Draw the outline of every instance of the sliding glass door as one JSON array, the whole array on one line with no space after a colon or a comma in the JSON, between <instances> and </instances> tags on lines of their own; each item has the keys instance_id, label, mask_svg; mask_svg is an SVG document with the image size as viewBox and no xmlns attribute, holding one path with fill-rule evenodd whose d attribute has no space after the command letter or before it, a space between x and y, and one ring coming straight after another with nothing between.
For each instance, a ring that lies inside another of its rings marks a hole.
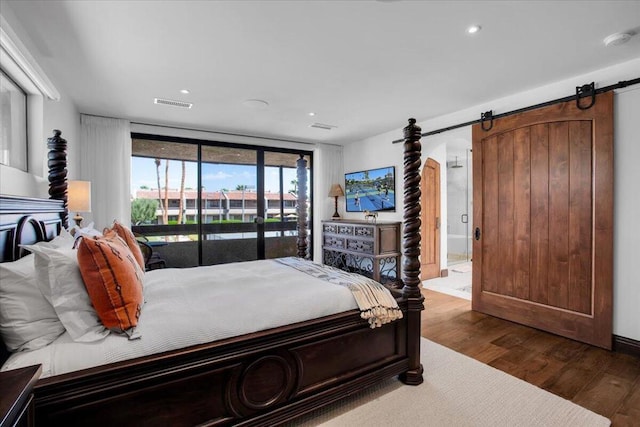
<instances>
[{"instance_id":1,"label":"sliding glass door","mask_svg":"<svg viewBox=\"0 0 640 427\"><path fill-rule=\"evenodd\" d=\"M257 160L259 152L255 150L243 149L230 147L202 146L202 155L200 164L201 172L202 224L200 238L202 242L202 265L208 265L259 259L258 248L258 226L263 216L262 208L258 204L258 169Z\"/></svg>"},{"instance_id":2,"label":"sliding glass door","mask_svg":"<svg viewBox=\"0 0 640 427\"><path fill-rule=\"evenodd\" d=\"M309 155L303 155L303 159L306 163L306 183L299 183L296 166L301 153L271 152L264 152L264 166L265 186L264 198L265 214L264 232L265 246L265 258L274 258L297 255L297 247L298 195L303 192L307 201L311 200L309 188L311 159ZM306 216L308 223L311 223L311 214L310 203L307 203ZM311 241L310 230L307 230L308 241Z\"/></svg>"},{"instance_id":3,"label":"sliding glass door","mask_svg":"<svg viewBox=\"0 0 640 427\"><path fill-rule=\"evenodd\" d=\"M260 147L133 134L132 179L132 229L143 236L166 261L169 267L189 267L297 255L297 220L298 216L297 195L304 190L308 202L307 206L311 206L311 153ZM302 156L306 162L306 186L298 185L296 162Z\"/></svg>"}]
</instances>

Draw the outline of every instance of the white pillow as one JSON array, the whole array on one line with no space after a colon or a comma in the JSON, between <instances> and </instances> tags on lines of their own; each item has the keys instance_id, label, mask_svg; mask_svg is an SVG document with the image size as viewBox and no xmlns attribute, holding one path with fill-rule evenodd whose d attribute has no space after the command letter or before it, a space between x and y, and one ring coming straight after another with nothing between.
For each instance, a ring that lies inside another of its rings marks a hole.
<instances>
[{"instance_id":1,"label":"white pillow","mask_svg":"<svg viewBox=\"0 0 640 427\"><path fill-rule=\"evenodd\" d=\"M96 237L102 237L102 233L94 228L94 224L92 221L88 226L80 228L76 225L72 226L70 230L74 230L74 236L79 237L87 237L91 238Z\"/></svg>"},{"instance_id":2,"label":"white pillow","mask_svg":"<svg viewBox=\"0 0 640 427\"><path fill-rule=\"evenodd\" d=\"M73 340L77 342L95 342L103 339L111 332L103 326L92 304L82 279L77 259L77 250L68 248L54 248L49 244L41 242L35 245L24 245L23 247L35 253L35 260L36 274L38 278L37 283L44 297L50 302L62 323Z\"/></svg>"},{"instance_id":3,"label":"white pillow","mask_svg":"<svg viewBox=\"0 0 640 427\"><path fill-rule=\"evenodd\" d=\"M61 228L60 234L53 239L49 242L40 242L35 245L45 245L50 247L59 248L65 248L69 249L73 248L75 243L75 239L73 235L67 230L63 228Z\"/></svg>"},{"instance_id":4,"label":"white pillow","mask_svg":"<svg viewBox=\"0 0 640 427\"><path fill-rule=\"evenodd\" d=\"M0 263L0 333L9 351L34 350L45 346L50 343L63 333L65 329L51 304L45 299L37 285L36 273L33 255L28 255L16 261Z\"/></svg>"}]
</instances>

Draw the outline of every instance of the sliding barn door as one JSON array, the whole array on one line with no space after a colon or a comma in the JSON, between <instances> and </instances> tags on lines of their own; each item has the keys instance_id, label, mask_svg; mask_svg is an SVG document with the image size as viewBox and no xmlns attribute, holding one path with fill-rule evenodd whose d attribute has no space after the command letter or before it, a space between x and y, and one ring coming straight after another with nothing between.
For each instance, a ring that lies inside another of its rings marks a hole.
<instances>
[{"instance_id":1,"label":"sliding barn door","mask_svg":"<svg viewBox=\"0 0 640 427\"><path fill-rule=\"evenodd\" d=\"M613 152L613 92L597 95L594 106L585 110L577 108L575 101L550 106L496 120L489 131L483 130L480 124L473 126L474 229L472 306L475 310L584 342L610 349L612 341Z\"/></svg>"}]
</instances>

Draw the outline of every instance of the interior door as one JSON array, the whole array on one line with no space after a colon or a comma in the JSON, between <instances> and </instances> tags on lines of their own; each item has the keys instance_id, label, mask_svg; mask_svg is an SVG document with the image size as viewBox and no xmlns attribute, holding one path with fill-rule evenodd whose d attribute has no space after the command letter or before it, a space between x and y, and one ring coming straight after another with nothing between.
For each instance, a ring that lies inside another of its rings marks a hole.
<instances>
[{"instance_id":1,"label":"interior door","mask_svg":"<svg viewBox=\"0 0 640 427\"><path fill-rule=\"evenodd\" d=\"M473 286L472 306L474 310L531 326L584 342L610 349L612 340L613 147L613 93L598 94L592 108L580 109L574 100L495 120L490 130L485 131L480 124L473 126L473 203L474 207Z\"/></svg>"},{"instance_id":2,"label":"interior door","mask_svg":"<svg viewBox=\"0 0 640 427\"><path fill-rule=\"evenodd\" d=\"M441 213L440 206L440 164L435 160L428 158L423 168L421 180L421 198L422 202L421 213L421 280L425 280L433 278L440 277L440 217Z\"/></svg>"}]
</instances>

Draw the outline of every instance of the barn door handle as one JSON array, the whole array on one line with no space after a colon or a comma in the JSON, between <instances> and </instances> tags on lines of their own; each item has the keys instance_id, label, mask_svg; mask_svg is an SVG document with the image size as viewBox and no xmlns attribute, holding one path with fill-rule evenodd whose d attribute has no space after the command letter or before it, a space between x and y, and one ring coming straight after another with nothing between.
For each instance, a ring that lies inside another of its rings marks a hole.
<instances>
[{"instance_id":1,"label":"barn door handle","mask_svg":"<svg viewBox=\"0 0 640 427\"><path fill-rule=\"evenodd\" d=\"M481 235L481 232L479 227L476 227L475 230L474 234L475 240L479 240Z\"/></svg>"}]
</instances>

